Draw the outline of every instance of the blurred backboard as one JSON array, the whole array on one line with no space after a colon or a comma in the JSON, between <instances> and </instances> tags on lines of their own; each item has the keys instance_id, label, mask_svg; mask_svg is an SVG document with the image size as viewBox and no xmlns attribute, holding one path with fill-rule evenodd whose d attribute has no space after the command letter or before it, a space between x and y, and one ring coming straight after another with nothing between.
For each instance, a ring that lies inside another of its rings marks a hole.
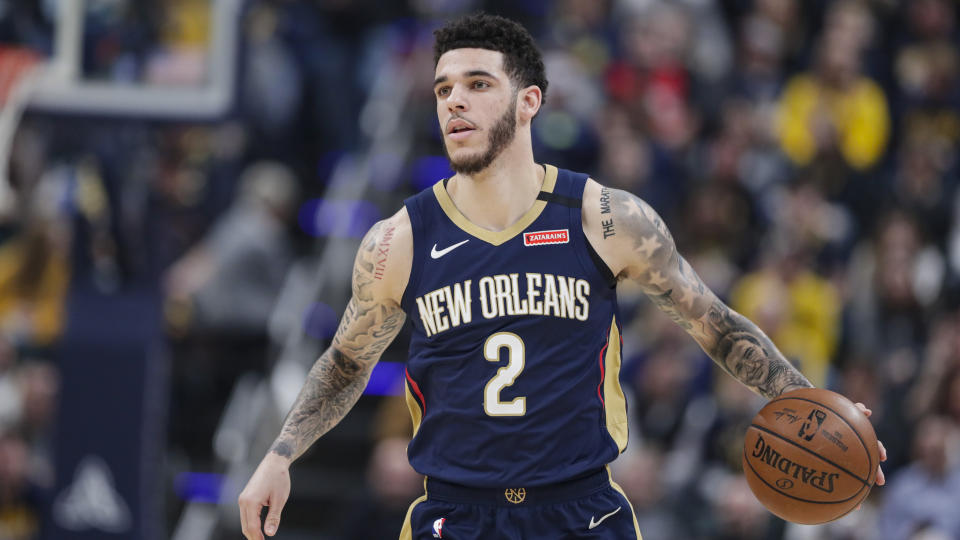
<instances>
[{"instance_id":1,"label":"blurred backboard","mask_svg":"<svg viewBox=\"0 0 960 540\"><path fill-rule=\"evenodd\" d=\"M56 2L52 17L54 35L52 55L47 56L23 43L0 47L0 216L10 216L17 204L9 183L9 158L18 124L25 110L53 113L79 114L98 117L124 117L181 120L210 120L223 116L231 106L234 94L239 36L239 21L245 0L168 0L146 3L135 0L68 0ZM119 60L106 78L84 70L85 47L89 47L104 18L114 17L114 22L122 29L125 21L116 19L138 10L142 17L155 16L155 43L139 56L140 66L125 74L124 61L133 55L121 43L109 42L104 46L116 48Z\"/></svg>"},{"instance_id":2,"label":"blurred backboard","mask_svg":"<svg viewBox=\"0 0 960 540\"><path fill-rule=\"evenodd\" d=\"M209 119L222 115L230 106L234 87L240 16L245 0L164 0L152 4L158 18L158 37L162 42L145 61L145 67L134 77L93 77L83 69L84 45L89 46L92 29L88 27L104 4L125 4L127 12L143 2L104 2L100 0L72 0L56 2L54 53L36 84L29 93L27 105L30 110L84 114L99 116L131 116L135 117Z\"/></svg>"}]
</instances>

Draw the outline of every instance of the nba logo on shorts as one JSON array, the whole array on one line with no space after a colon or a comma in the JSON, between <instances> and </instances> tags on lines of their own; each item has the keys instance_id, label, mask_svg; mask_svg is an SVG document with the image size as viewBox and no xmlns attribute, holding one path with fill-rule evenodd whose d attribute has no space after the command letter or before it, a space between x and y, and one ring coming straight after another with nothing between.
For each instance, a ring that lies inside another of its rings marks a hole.
<instances>
[{"instance_id":1,"label":"nba logo on shorts","mask_svg":"<svg viewBox=\"0 0 960 540\"><path fill-rule=\"evenodd\" d=\"M435 538L442 538L442 528L446 518L439 518L434 521L433 526L434 531L433 536Z\"/></svg>"}]
</instances>

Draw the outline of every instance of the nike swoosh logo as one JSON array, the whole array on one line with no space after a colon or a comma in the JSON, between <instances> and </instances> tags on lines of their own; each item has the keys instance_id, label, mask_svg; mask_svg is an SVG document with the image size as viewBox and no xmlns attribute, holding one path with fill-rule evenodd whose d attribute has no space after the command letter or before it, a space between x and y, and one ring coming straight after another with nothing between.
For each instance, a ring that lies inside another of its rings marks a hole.
<instances>
[{"instance_id":1,"label":"nike swoosh logo","mask_svg":"<svg viewBox=\"0 0 960 540\"><path fill-rule=\"evenodd\" d=\"M600 525L603 521L612 516L620 511L622 507L618 507L617 509L601 517L598 521L594 522L593 516L592 515L588 529L592 529Z\"/></svg>"},{"instance_id":2,"label":"nike swoosh logo","mask_svg":"<svg viewBox=\"0 0 960 540\"><path fill-rule=\"evenodd\" d=\"M433 259L438 259L442 257L453 250L469 241L469 239L463 241L438 251L435 243L433 247L430 254Z\"/></svg>"}]
</instances>

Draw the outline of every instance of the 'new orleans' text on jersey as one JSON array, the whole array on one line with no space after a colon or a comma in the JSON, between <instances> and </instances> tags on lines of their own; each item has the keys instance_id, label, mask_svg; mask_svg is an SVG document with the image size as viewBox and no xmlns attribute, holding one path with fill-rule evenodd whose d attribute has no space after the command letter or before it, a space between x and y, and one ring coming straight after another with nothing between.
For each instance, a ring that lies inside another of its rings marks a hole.
<instances>
[{"instance_id":1,"label":"'new orleans' text on jersey","mask_svg":"<svg viewBox=\"0 0 960 540\"><path fill-rule=\"evenodd\" d=\"M479 296L480 312L485 320L500 317L526 315L539 315L568 318L586 322L589 315L590 282L572 277L527 272L522 279L518 273L481 277L477 284L478 291L474 291L473 280L468 280L434 290L416 299L419 316L428 337L463 324L469 324L473 319L473 299ZM521 290L521 280L525 285Z\"/></svg>"}]
</instances>

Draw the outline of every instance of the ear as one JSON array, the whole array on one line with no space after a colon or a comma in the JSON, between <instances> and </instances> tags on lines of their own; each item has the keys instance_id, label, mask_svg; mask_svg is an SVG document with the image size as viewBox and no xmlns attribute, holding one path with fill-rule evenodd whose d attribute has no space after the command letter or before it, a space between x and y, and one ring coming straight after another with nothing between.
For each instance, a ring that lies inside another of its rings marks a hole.
<instances>
[{"instance_id":1,"label":"ear","mask_svg":"<svg viewBox=\"0 0 960 540\"><path fill-rule=\"evenodd\" d=\"M520 90L518 96L518 119L522 125L530 122L539 110L542 103L542 93L540 88L535 85L531 85Z\"/></svg>"}]
</instances>

